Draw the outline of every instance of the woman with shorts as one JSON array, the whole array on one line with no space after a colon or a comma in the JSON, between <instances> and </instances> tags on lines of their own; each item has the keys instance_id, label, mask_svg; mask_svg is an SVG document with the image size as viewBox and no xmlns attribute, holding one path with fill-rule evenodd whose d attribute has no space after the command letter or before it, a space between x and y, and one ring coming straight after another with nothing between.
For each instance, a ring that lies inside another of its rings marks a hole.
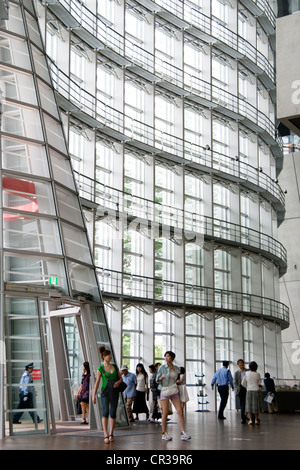
<instances>
[{"instance_id":1,"label":"woman with shorts","mask_svg":"<svg viewBox=\"0 0 300 470\"><path fill-rule=\"evenodd\" d=\"M167 421L169 406L169 400L171 400L176 410L178 416L179 424L181 431L181 440L186 440L190 439L190 436L186 434L185 430L183 412L181 403L180 399L179 390L174 395L164 396L163 393L164 387L169 387L175 384L180 384L181 382L178 378L180 370L177 366L173 364L175 358L175 354L171 351L167 351L164 356L165 358L165 363L161 365L157 373L156 380L158 383L158 387L161 391L160 397L162 410L162 439L167 441L172 440L172 437L167 434Z\"/></svg>"}]
</instances>

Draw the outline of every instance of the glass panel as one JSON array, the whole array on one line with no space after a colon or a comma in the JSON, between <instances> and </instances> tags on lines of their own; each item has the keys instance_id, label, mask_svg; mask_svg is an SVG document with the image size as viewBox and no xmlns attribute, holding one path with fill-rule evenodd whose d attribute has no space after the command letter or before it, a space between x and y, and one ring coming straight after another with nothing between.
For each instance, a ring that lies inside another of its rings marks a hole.
<instances>
[{"instance_id":1,"label":"glass panel","mask_svg":"<svg viewBox=\"0 0 300 470\"><path fill-rule=\"evenodd\" d=\"M2 33L0 36L0 61L8 64L15 65L19 67L24 69L31 70L31 65L27 45L24 40L17 39L10 36Z\"/></svg>"},{"instance_id":2,"label":"glass panel","mask_svg":"<svg viewBox=\"0 0 300 470\"><path fill-rule=\"evenodd\" d=\"M140 334L135 332L129 332L125 331L123 332L122 345L122 357L124 358L128 358L133 357L137 358L137 363L140 356Z\"/></svg>"},{"instance_id":3,"label":"glass panel","mask_svg":"<svg viewBox=\"0 0 300 470\"><path fill-rule=\"evenodd\" d=\"M24 28L23 20L19 6L15 5L12 3L10 3L9 8L9 18L6 22L2 21L1 26L3 28L23 36L25 35Z\"/></svg>"},{"instance_id":4,"label":"glass panel","mask_svg":"<svg viewBox=\"0 0 300 470\"><path fill-rule=\"evenodd\" d=\"M100 307L96 309L92 308L92 316L94 328L95 335L98 347L102 345L104 345L107 349L111 350L111 346L110 339L108 333L108 329L107 329L105 316L103 308Z\"/></svg>"},{"instance_id":5,"label":"glass panel","mask_svg":"<svg viewBox=\"0 0 300 470\"><path fill-rule=\"evenodd\" d=\"M83 265L76 263L68 262L68 268L70 276L70 281L74 296L81 296L92 299L95 301L100 300L100 297L98 287L94 270L87 267Z\"/></svg>"},{"instance_id":6,"label":"glass panel","mask_svg":"<svg viewBox=\"0 0 300 470\"><path fill-rule=\"evenodd\" d=\"M38 110L29 108L6 102L3 105L3 119L2 130L9 133L37 140L43 140L43 134L41 125L40 116Z\"/></svg>"},{"instance_id":7,"label":"glass panel","mask_svg":"<svg viewBox=\"0 0 300 470\"><path fill-rule=\"evenodd\" d=\"M50 156L54 178L58 182L75 191L74 179L71 170L70 160L64 156L50 149Z\"/></svg>"},{"instance_id":8,"label":"glass panel","mask_svg":"<svg viewBox=\"0 0 300 470\"><path fill-rule=\"evenodd\" d=\"M56 189L59 208L59 212L61 217L73 223L83 227L83 223L81 210L78 199L77 195L57 186Z\"/></svg>"},{"instance_id":9,"label":"glass panel","mask_svg":"<svg viewBox=\"0 0 300 470\"><path fill-rule=\"evenodd\" d=\"M16 250L27 250L39 252L61 254L62 252L59 232L57 222L52 220L41 219L33 217L24 217L23 215L19 214L5 212L3 216L3 221L4 231L3 235L4 247Z\"/></svg>"},{"instance_id":10,"label":"glass panel","mask_svg":"<svg viewBox=\"0 0 300 470\"><path fill-rule=\"evenodd\" d=\"M58 150L66 154L67 154L67 152L65 140L65 136L64 136L61 123L56 121L49 116L45 114L44 113L44 118L47 137L48 139L48 143Z\"/></svg>"},{"instance_id":11,"label":"glass panel","mask_svg":"<svg viewBox=\"0 0 300 470\"><path fill-rule=\"evenodd\" d=\"M155 357L155 361L160 360L162 360L166 351L172 350L172 336L170 335L164 335L156 334L155 337L155 342L154 346L155 348L154 353Z\"/></svg>"},{"instance_id":12,"label":"glass panel","mask_svg":"<svg viewBox=\"0 0 300 470\"><path fill-rule=\"evenodd\" d=\"M51 84L50 76L49 75L49 71L45 56L42 51L39 50L34 47L32 47L32 51L36 73L43 79L48 83Z\"/></svg>"},{"instance_id":13,"label":"glass panel","mask_svg":"<svg viewBox=\"0 0 300 470\"><path fill-rule=\"evenodd\" d=\"M43 48L43 43L42 45L41 37L36 20L29 14L26 11L25 16L26 16L28 33L30 40L41 49Z\"/></svg>"},{"instance_id":14,"label":"glass panel","mask_svg":"<svg viewBox=\"0 0 300 470\"><path fill-rule=\"evenodd\" d=\"M11 289L26 292L35 292L48 295L51 291L55 291L64 295L68 295L67 281L64 264L63 260L54 258L45 258L41 259L34 256L27 257L15 256L6 254L4 257L4 282L5 280L7 290Z\"/></svg>"},{"instance_id":15,"label":"glass panel","mask_svg":"<svg viewBox=\"0 0 300 470\"><path fill-rule=\"evenodd\" d=\"M38 85L41 101L42 107L47 111L54 117L58 119L59 118L56 101L55 100L53 90L43 82L40 80L38 80Z\"/></svg>"},{"instance_id":16,"label":"glass panel","mask_svg":"<svg viewBox=\"0 0 300 470\"><path fill-rule=\"evenodd\" d=\"M52 189L49 183L24 179L11 178L7 176L3 176L3 206L9 209L13 209L18 211L22 211L54 215L55 212L52 193Z\"/></svg>"},{"instance_id":17,"label":"glass panel","mask_svg":"<svg viewBox=\"0 0 300 470\"><path fill-rule=\"evenodd\" d=\"M3 168L15 171L42 176L49 176L49 172L46 154L44 146L33 144L35 143L23 142L12 138L4 137L2 139L2 164Z\"/></svg>"},{"instance_id":18,"label":"glass panel","mask_svg":"<svg viewBox=\"0 0 300 470\"><path fill-rule=\"evenodd\" d=\"M8 98L26 103L37 105L37 101L35 89L32 76L28 74L15 71L11 68L6 67L2 65L0 68L0 81L3 97Z\"/></svg>"},{"instance_id":19,"label":"glass panel","mask_svg":"<svg viewBox=\"0 0 300 470\"><path fill-rule=\"evenodd\" d=\"M7 359L6 363L7 383L7 394L6 415L8 418L7 426L11 435L18 434L47 433L46 403L43 363L41 345L41 337L37 302L35 299L21 298L13 298L7 297L5 303L6 343ZM33 368L26 367L27 365L33 363Z\"/></svg>"},{"instance_id":20,"label":"glass panel","mask_svg":"<svg viewBox=\"0 0 300 470\"><path fill-rule=\"evenodd\" d=\"M80 231L77 227L75 228L71 226L66 224L62 224L63 233L64 239L64 244L66 251L67 256L68 256L82 262L92 264L91 252L89 246L87 242L87 235L85 231Z\"/></svg>"},{"instance_id":21,"label":"glass panel","mask_svg":"<svg viewBox=\"0 0 300 470\"><path fill-rule=\"evenodd\" d=\"M79 335L77 324L75 317L65 317L61 320L63 320L68 356L69 367L72 387L76 386L76 392L81 384L82 369L82 365L84 360L82 353Z\"/></svg>"}]
</instances>

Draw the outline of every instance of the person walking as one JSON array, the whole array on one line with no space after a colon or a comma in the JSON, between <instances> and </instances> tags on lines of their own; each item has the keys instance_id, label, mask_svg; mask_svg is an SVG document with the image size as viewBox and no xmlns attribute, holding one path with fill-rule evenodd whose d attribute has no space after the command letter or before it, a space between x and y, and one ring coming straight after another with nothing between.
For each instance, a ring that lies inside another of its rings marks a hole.
<instances>
[{"instance_id":1,"label":"person walking","mask_svg":"<svg viewBox=\"0 0 300 470\"><path fill-rule=\"evenodd\" d=\"M249 425L253 424L253 414L255 419L255 424L259 424L259 413L263 411L261 392L261 377L257 370L258 366L256 362L253 361L249 363L249 371L246 372L245 376L242 381L242 386L247 389L246 398L246 412L249 413L250 420L248 422Z\"/></svg>"},{"instance_id":2,"label":"person walking","mask_svg":"<svg viewBox=\"0 0 300 470\"><path fill-rule=\"evenodd\" d=\"M32 371L33 373L34 363L30 363L25 366L25 369L21 377L19 391L19 403L17 409L23 410L35 408L34 401L35 403L35 387L31 384L33 384ZM35 411L28 411L34 424L43 422L43 419L40 418ZM21 424L20 419L24 411L14 412L13 419L13 424Z\"/></svg>"},{"instance_id":3,"label":"person walking","mask_svg":"<svg viewBox=\"0 0 300 470\"><path fill-rule=\"evenodd\" d=\"M238 359L237 364L239 368L234 374L233 381L236 395L239 399L241 414L242 424L245 424L247 419L245 411L246 397L246 392L247 392L246 388L242 386L242 381L246 373L246 371L245 364L243 359Z\"/></svg>"},{"instance_id":4,"label":"person walking","mask_svg":"<svg viewBox=\"0 0 300 470\"><path fill-rule=\"evenodd\" d=\"M83 366L83 371L81 385L79 389L77 394L77 398L80 402L82 413L82 420L81 424L88 424L89 414L89 407L90 385L90 376L91 378L89 363L84 361Z\"/></svg>"},{"instance_id":5,"label":"person walking","mask_svg":"<svg viewBox=\"0 0 300 470\"><path fill-rule=\"evenodd\" d=\"M120 372L117 366L111 363L112 357L112 353L103 346L99 346L99 350L103 363L98 369L97 372L96 382L94 387L93 398L93 403L96 404L96 394L102 377L101 395L102 413L102 424L104 432L104 441L107 445L110 442L114 442L114 430L116 418L116 413L119 397L119 393L116 389L123 380ZM110 434L108 434L108 417L110 417Z\"/></svg>"},{"instance_id":6,"label":"person walking","mask_svg":"<svg viewBox=\"0 0 300 470\"><path fill-rule=\"evenodd\" d=\"M180 371L179 367L173 364L175 357L175 353L171 351L167 351L164 356L165 358L165 363L160 366L156 376L156 380L159 384L158 386L161 391L160 396L162 411L162 439L168 441L173 439L167 432L167 423L169 408L169 401L170 399L175 408L177 413L181 432L181 440L189 440L191 437L185 431L184 417L177 383L178 383L178 376Z\"/></svg>"},{"instance_id":7,"label":"person walking","mask_svg":"<svg viewBox=\"0 0 300 470\"><path fill-rule=\"evenodd\" d=\"M132 411L132 406L134 402L136 395L136 386L137 382L135 373L129 372L127 365L123 365L120 370L121 372L123 381L126 383L127 387L123 393L126 405L127 413L128 413L129 421L133 423L134 419Z\"/></svg>"},{"instance_id":8,"label":"person walking","mask_svg":"<svg viewBox=\"0 0 300 470\"><path fill-rule=\"evenodd\" d=\"M214 388L214 384L217 383L218 389L219 394L221 399L218 414L218 419L223 420L227 418L224 415L224 411L226 407L229 395L229 384L233 391L234 389L232 374L228 368L229 366L229 361L223 361L223 366L217 370L213 377L211 384L212 389Z\"/></svg>"}]
</instances>

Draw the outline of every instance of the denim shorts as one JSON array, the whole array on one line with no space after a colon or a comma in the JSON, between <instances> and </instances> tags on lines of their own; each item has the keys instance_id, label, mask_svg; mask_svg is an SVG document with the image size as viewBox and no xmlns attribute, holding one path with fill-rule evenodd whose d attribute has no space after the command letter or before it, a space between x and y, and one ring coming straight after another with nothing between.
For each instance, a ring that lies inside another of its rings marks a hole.
<instances>
[{"instance_id":1,"label":"denim shorts","mask_svg":"<svg viewBox=\"0 0 300 470\"><path fill-rule=\"evenodd\" d=\"M120 393L113 389L113 383L116 381L108 380L108 381L107 385L105 389L101 391L102 416L107 419L109 415L111 419L115 419L116 417L116 412L118 404L119 394Z\"/></svg>"},{"instance_id":2,"label":"denim shorts","mask_svg":"<svg viewBox=\"0 0 300 470\"><path fill-rule=\"evenodd\" d=\"M171 401L174 398L178 398L176 397L180 398L180 397L179 393L178 393L165 397L161 391L160 398L161 402L162 401L170 399Z\"/></svg>"}]
</instances>

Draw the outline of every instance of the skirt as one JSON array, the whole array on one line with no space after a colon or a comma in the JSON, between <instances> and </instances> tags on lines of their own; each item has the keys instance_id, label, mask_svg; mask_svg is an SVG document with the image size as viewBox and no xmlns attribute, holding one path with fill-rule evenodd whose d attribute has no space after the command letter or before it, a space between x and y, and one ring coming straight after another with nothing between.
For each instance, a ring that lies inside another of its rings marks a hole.
<instances>
[{"instance_id":1,"label":"skirt","mask_svg":"<svg viewBox=\"0 0 300 470\"><path fill-rule=\"evenodd\" d=\"M135 413L144 413L148 414L149 412L146 402L146 392L144 392L136 391L136 395L135 399L133 403L133 410L131 410Z\"/></svg>"},{"instance_id":2,"label":"skirt","mask_svg":"<svg viewBox=\"0 0 300 470\"><path fill-rule=\"evenodd\" d=\"M255 413L259 413L263 411L263 405L262 401L261 392L259 391L251 391L251 390L246 392L246 406L245 410L246 412Z\"/></svg>"}]
</instances>

